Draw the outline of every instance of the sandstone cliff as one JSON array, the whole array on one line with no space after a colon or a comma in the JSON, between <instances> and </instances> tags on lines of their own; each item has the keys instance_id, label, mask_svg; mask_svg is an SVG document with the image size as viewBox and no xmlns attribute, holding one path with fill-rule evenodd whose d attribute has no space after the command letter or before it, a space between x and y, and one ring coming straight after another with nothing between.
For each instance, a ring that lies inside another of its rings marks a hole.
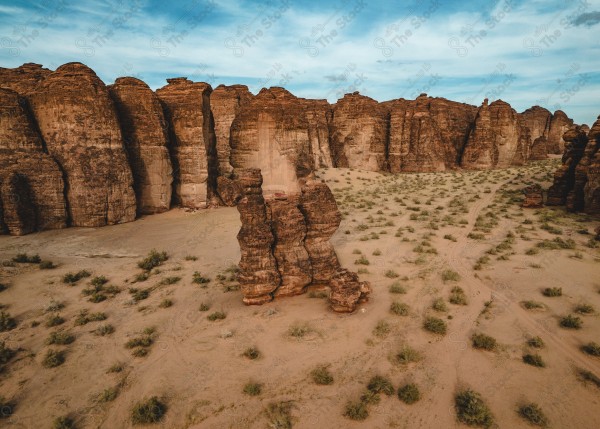
<instances>
[{"instance_id":1,"label":"sandstone cliff","mask_svg":"<svg viewBox=\"0 0 600 429\"><path fill-rule=\"evenodd\" d=\"M169 124L171 147L171 158L174 174L174 198L175 202L185 207L196 208L206 207L215 195L217 171L217 158L214 128L209 101L212 90L211 86L205 83L196 83L184 78L167 79L168 84L156 91L164 107L165 115Z\"/></svg>"},{"instance_id":2,"label":"sandstone cliff","mask_svg":"<svg viewBox=\"0 0 600 429\"><path fill-rule=\"evenodd\" d=\"M127 77L116 79L115 84L108 87L111 96L115 103L133 176L138 214L150 214L163 212L170 209L172 185L172 168L168 148L168 136L166 123L160 102L154 92L143 82L134 78Z\"/></svg>"},{"instance_id":3,"label":"sandstone cliff","mask_svg":"<svg viewBox=\"0 0 600 429\"><path fill-rule=\"evenodd\" d=\"M49 69L43 67L42 65L33 63L26 63L16 68L4 68L0 67L0 87L11 89L24 96L34 91L39 82L52 73Z\"/></svg>"},{"instance_id":4,"label":"sandstone cliff","mask_svg":"<svg viewBox=\"0 0 600 429\"><path fill-rule=\"evenodd\" d=\"M131 172L123 145L123 140L113 103L104 84L91 69L80 63L70 63L62 66L44 78L29 96L31 107L48 151L61 165L67 180L67 193L71 223L75 226L100 226L131 221L135 219L136 203Z\"/></svg>"},{"instance_id":5,"label":"sandstone cliff","mask_svg":"<svg viewBox=\"0 0 600 429\"><path fill-rule=\"evenodd\" d=\"M565 149L565 141L563 138L564 133L574 126L573 120L569 118L563 111L557 110L553 115L551 121L548 136L548 153L555 154L562 154Z\"/></svg>"}]
</instances>

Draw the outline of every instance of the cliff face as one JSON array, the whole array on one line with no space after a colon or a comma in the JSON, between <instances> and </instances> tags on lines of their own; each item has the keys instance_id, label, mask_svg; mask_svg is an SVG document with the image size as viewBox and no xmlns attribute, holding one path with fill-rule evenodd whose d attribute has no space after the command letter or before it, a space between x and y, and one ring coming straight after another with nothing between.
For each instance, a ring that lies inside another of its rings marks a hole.
<instances>
[{"instance_id":1,"label":"cliff face","mask_svg":"<svg viewBox=\"0 0 600 429\"><path fill-rule=\"evenodd\" d=\"M173 164L174 176L174 197L175 202L189 208L204 208L215 194L217 171L217 156L214 129L209 101L212 90L211 86L205 83L196 83L184 78L166 79L169 84L155 91L163 104L166 118L169 124L171 147L171 160Z\"/></svg>"},{"instance_id":2,"label":"cliff face","mask_svg":"<svg viewBox=\"0 0 600 429\"><path fill-rule=\"evenodd\" d=\"M584 197L584 209L587 214L600 214L600 116L593 125L588 134L588 144L584 153L584 157L581 164L585 166L586 180L583 191Z\"/></svg>"},{"instance_id":3,"label":"cliff face","mask_svg":"<svg viewBox=\"0 0 600 429\"><path fill-rule=\"evenodd\" d=\"M26 101L12 90L0 88L0 183L3 212L0 216L0 229L15 235L21 235L38 230L64 228L67 223L67 218L62 171L54 160L44 152L43 143L31 118Z\"/></svg>"},{"instance_id":4,"label":"cliff face","mask_svg":"<svg viewBox=\"0 0 600 429\"><path fill-rule=\"evenodd\" d=\"M33 63L26 63L16 68L0 68L0 87L11 89L24 96L29 94L34 91L39 82L52 73L49 69L43 68L42 65Z\"/></svg>"},{"instance_id":5,"label":"cliff face","mask_svg":"<svg viewBox=\"0 0 600 429\"><path fill-rule=\"evenodd\" d=\"M563 138L564 133L574 126L572 119L568 118L566 114L561 110L557 110L552 117L548 134L548 153L555 154L562 154L565 149L565 141Z\"/></svg>"},{"instance_id":6,"label":"cliff face","mask_svg":"<svg viewBox=\"0 0 600 429\"><path fill-rule=\"evenodd\" d=\"M261 304L283 296L299 295L305 292L308 285L331 286L330 305L335 312L353 312L359 303L365 301L370 291L368 283L360 282L357 275L341 268L333 247L329 240L339 226L341 219L334 197L327 185L320 182L310 181L300 186L300 192L265 200L261 190L262 178L259 169L235 169L236 180L244 192L238 206L242 226L237 236L241 251L239 279L245 304Z\"/></svg>"},{"instance_id":7,"label":"cliff face","mask_svg":"<svg viewBox=\"0 0 600 429\"><path fill-rule=\"evenodd\" d=\"M331 147L334 165L338 167L345 167L363 169L373 171L380 171L388 169L386 159L388 128L387 111L380 103L368 97L355 93L347 94L333 106L333 115L330 126Z\"/></svg>"},{"instance_id":8,"label":"cliff face","mask_svg":"<svg viewBox=\"0 0 600 429\"><path fill-rule=\"evenodd\" d=\"M172 168L168 148L168 138L167 125L159 99L145 83L135 78L118 78L114 85L109 86L109 91L116 107L133 176L134 186L139 214L150 214L163 212L170 209L172 185Z\"/></svg>"},{"instance_id":9,"label":"cliff face","mask_svg":"<svg viewBox=\"0 0 600 429\"><path fill-rule=\"evenodd\" d=\"M75 226L100 226L131 221L135 219L136 203L131 172L123 145L122 135L112 101L104 84L91 69L79 63L69 63L60 67L40 82L29 98L34 115L49 153L60 163L67 180L67 192L71 222Z\"/></svg>"}]
</instances>

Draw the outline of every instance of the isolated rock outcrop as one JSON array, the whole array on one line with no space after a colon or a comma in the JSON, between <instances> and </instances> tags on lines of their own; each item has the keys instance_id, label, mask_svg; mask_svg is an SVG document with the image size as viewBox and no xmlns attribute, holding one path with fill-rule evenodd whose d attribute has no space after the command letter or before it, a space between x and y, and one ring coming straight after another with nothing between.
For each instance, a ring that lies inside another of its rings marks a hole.
<instances>
[{"instance_id":1,"label":"isolated rock outcrop","mask_svg":"<svg viewBox=\"0 0 600 429\"><path fill-rule=\"evenodd\" d=\"M341 268L333 247L329 240L339 225L341 217L330 189L322 182L309 181L301 186L301 192L288 195L277 195L265 201L262 194L260 169L240 169L234 171L234 176L244 190L238 208L242 225L237 237L241 248L239 279L245 304L260 304L270 301L275 297L296 295L304 293L308 285L331 286L332 296L331 306L335 311L352 312L357 304L365 300L370 290L368 283L358 281L357 275Z\"/></svg>"},{"instance_id":2,"label":"isolated rock outcrop","mask_svg":"<svg viewBox=\"0 0 600 429\"><path fill-rule=\"evenodd\" d=\"M220 85L211 93L210 100L211 111L214 119L214 129L216 140L216 150L217 154L219 175L226 176L230 174L233 170L230 161L231 146L230 141L230 134L231 126L241 108L252 100L253 96L246 85L232 85L230 86Z\"/></svg>"},{"instance_id":3,"label":"isolated rock outcrop","mask_svg":"<svg viewBox=\"0 0 600 429\"><path fill-rule=\"evenodd\" d=\"M544 203L543 198L543 188L539 184L535 184L522 189L525 197L523 203L520 205L524 208L539 208L543 207Z\"/></svg>"},{"instance_id":4,"label":"isolated rock outcrop","mask_svg":"<svg viewBox=\"0 0 600 429\"><path fill-rule=\"evenodd\" d=\"M29 97L32 110L49 153L58 161L64 172L68 183L67 192L71 222L73 226L100 226L131 221L135 219L136 203L131 172L123 145L123 140L113 103L104 84L91 69L81 63L67 63L44 78Z\"/></svg>"},{"instance_id":5,"label":"isolated rock outcrop","mask_svg":"<svg viewBox=\"0 0 600 429\"><path fill-rule=\"evenodd\" d=\"M3 188L4 213L0 216L0 223L4 224L4 230L12 234L20 235L37 230L64 228L67 224L67 215L64 194L63 174L56 162L44 152L43 143L32 120L26 101L14 91L0 87L0 184ZM2 216L8 218L2 222Z\"/></svg>"},{"instance_id":6,"label":"isolated rock outcrop","mask_svg":"<svg viewBox=\"0 0 600 429\"><path fill-rule=\"evenodd\" d=\"M477 109L473 106L447 100L443 98L432 98L422 94L415 100L394 100L383 104L388 106L390 111L390 120L388 158L389 168L392 173L403 172L421 172L442 171L456 167L465 145L467 137L475 117Z\"/></svg>"},{"instance_id":7,"label":"isolated rock outcrop","mask_svg":"<svg viewBox=\"0 0 600 429\"><path fill-rule=\"evenodd\" d=\"M172 168L168 148L168 138L167 127L161 104L157 96L144 82L132 77L123 77L116 80L114 84L108 87L111 96L115 104L120 123L124 141L133 175L134 186L139 214L150 214L164 212L170 208L172 187Z\"/></svg>"},{"instance_id":8,"label":"isolated rock outcrop","mask_svg":"<svg viewBox=\"0 0 600 429\"><path fill-rule=\"evenodd\" d=\"M585 129L580 126L576 126L568 131L562 136L565 141L565 151L562 158L562 164L554 174L553 184L548 191L546 204L551 206L558 205L566 205L568 194L571 194L570 199L570 203L573 208L576 200L580 200L584 197L581 195L582 189L578 193L573 192L576 179L576 169L584 154L588 141L588 137Z\"/></svg>"},{"instance_id":9,"label":"isolated rock outcrop","mask_svg":"<svg viewBox=\"0 0 600 429\"><path fill-rule=\"evenodd\" d=\"M217 156L214 130L210 107L210 96L212 89L209 84L192 82L186 78L167 79L168 84L156 91L164 107L165 115L169 125L169 135L171 146L171 160L173 165L175 202L185 207L194 208L206 207L215 195L217 172Z\"/></svg>"},{"instance_id":10,"label":"isolated rock outcrop","mask_svg":"<svg viewBox=\"0 0 600 429\"><path fill-rule=\"evenodd\" d=\"M527 152L530 137L521 123L515 110L507 103L501 100L497 100L488 105L489 100L485 99L477 114L473 128L469 136L462 158L462 167L476 169L505 168L514 165L522 165L527 159Z\"/></svg>"}]
</instances>

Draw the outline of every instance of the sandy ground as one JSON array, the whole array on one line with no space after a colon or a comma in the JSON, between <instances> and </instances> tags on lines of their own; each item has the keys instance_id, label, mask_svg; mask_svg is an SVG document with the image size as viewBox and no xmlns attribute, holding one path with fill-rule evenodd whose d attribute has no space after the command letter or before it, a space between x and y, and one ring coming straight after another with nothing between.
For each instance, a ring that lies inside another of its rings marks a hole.
<instances>
[{"instance_id":1,"label":"sandy ground","mask_svg":"<svg viewBox=\"0 0 600 429\"><path fill-rule=\"evenodd\" d=\"M332 240L343 265L359 273L374 286L371 300L352 315L338 315L328 310L326 299L304 296L281 299L262 306L245 307L227 269L240 260L236 235L240 225L236 208L222 208L189 214L179 209L127 224L95 229L76 228L17 237L0 236L0 260L9 260L22 251L53 261L59 268L42 270L32 263L0 268L0 282L10 286L0 294L0 302L19 324L0 336L17 354L0 374L0 395L15 405L13 415L0 420L0 426L14 428L51 427L55 417L70 415L80 428L130 428L132 406L141 399L156 395L169 406L158 428L272 428L265 410L270 402L292 401L293 428L460 428L453 406L456 390L467 386L482 394L501 428L529 427L516 412L522 402L537 402L555 428L600 428L600 388L577 379L577 367L600 375L600 359L585 355L579 348L589 341L600 342L599 314L580 315L584 325L579 331L560 328L559 318L573 312L576 304L587 303L600 310L600 249L586 246L599 220L565 213L563 209L521 209L506 191L537 181L547 188L556 160L525 167L485 172L391 175L345 169L322 170L318 173L333 189L345 219ZM388 376L396 388L409 381L418 384L423 398L407 406L394 395L369 406L369 418L358 423L343 416L346 402L358 400L371 376L377 374ZM103 275L122 292L102 302L92 303L82 293L92 277ZM169 253L169 259L145 281L132 284L141 271L136 265L152 248ZM155 340L146 357L134 357L124 344L150 326L156 329ZM539 242L557 237L575 240L576 248L525 253ZM470 346L472 333L487 333L500 343L495 351L479 351ZM335 382L327 387L314 384L309 373L320 364L328 364ZM448 325L447 335L435 335L422 328L426 316L442 317ZM107 321L75 326L75 320L81 309L107 313ZM41 364L48 349L65 350L66 363L52 369ZM398 364L396 355L405 344L421 353L420 361L406 365ZM59 330L72 333L76 340L70 345L45 345L50 333ZM66 321L60 326L47 328L48 305L64 304L58 312ZM73 286L62 283L63 274L86 269L93 274ZM521 361L524 352L540 353L547 367L538 369ZM450 289L459 285L467 295L468 305L449 304ZM296 324L306 324L313 330L301 339L289 336L288 329ZM252 398L241 391L250 380L263 384L262 394ZM135 303L128 288L150 288L150 297ZM467 237L491 216L497 217L478 240ZM409 304L408 316L398 316L389 311L393 301ZM113 401L100 402L96 395L111 387L119 394ZM537 352L525 344L533 336L541 336L546 346ZM514 236L512 243L491 255L485 252L503 242L510 231ZM260 349L261 357L253 361L241 355L251 345ZM543 297L542 288L563 287L562 297ZM520 303L526 299L542 302L542 310L525 310ZM110 323L116 332L105 336L94 335L95 328ZM442 298L449 309L444 313L431 309L434 298ZM203 286L191 282L195 270L212 280ZM448 269L458 274L459 280L443 282L441 274ZM225 320L209 321L206 316L217 310L226 313ZM376 336L373 329L384 320L390 331ZM406 289L403 295L388 292L394 282ZM106 373L117 362L123 365L121 373ZM490 260L474 270L478 258L488 255ZM545 222L561 231L550 232L541 228ZM363 255L370 265L354 264ZM211 305L208 312L198 311L202 303ZM173 284L164 284L169 277L181 277ZM173 301L169 308L159 306L166 299Z\"/></svg>"}]
</instances>

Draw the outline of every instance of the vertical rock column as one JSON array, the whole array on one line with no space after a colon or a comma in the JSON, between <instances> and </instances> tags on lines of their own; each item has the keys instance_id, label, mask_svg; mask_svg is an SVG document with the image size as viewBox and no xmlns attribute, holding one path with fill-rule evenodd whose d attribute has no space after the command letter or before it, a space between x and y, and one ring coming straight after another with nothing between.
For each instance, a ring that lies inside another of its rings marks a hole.
<instances>
[{"instance_id":1,"label":"vertical rock column","mask_svg":"<svg viewBox=\"0 0 600 429\"><path fill-rule=\"evenodd\" d=\"M205 208L215 194L218 170L215 137L210 105L211 86L205 83L196 83L184 78L167 79L168 84L156 91L158 96L162 103L169 126L171 159L174 173L174 202L188 208Z\"/></svg>"},{"instance_id":2,"label":"vertical rock column","mask_svg":"<svg viewBox=\"0 0 600 429\"><path fill-rule=\"evenodd\" d=\"M81 63L70 63L62 66L42 80L30 96L31 106L49 153L60 163L67 180L67 195L72 225L93 227L132 221L136 214L136 203L131 172L123 145L123 140L113 103L104 84L91 69Z\"/></svg>"},{"instance_id":3,"label":"vertical rock column","mask_svg":"<svg viewBox=\"0 0 600 429\"><path fill-rule=\"evenodd\" d=\"M130 77L124 77L116 80L114 85L109 86L109 92L115 103L127 152L133 175L134 186L139 214L151 214L163 212L170 208L172 187L172 168L168 148L168 139L167 128L161 104L157 96L143 81Z\"/></svg>"}]
</instances>

